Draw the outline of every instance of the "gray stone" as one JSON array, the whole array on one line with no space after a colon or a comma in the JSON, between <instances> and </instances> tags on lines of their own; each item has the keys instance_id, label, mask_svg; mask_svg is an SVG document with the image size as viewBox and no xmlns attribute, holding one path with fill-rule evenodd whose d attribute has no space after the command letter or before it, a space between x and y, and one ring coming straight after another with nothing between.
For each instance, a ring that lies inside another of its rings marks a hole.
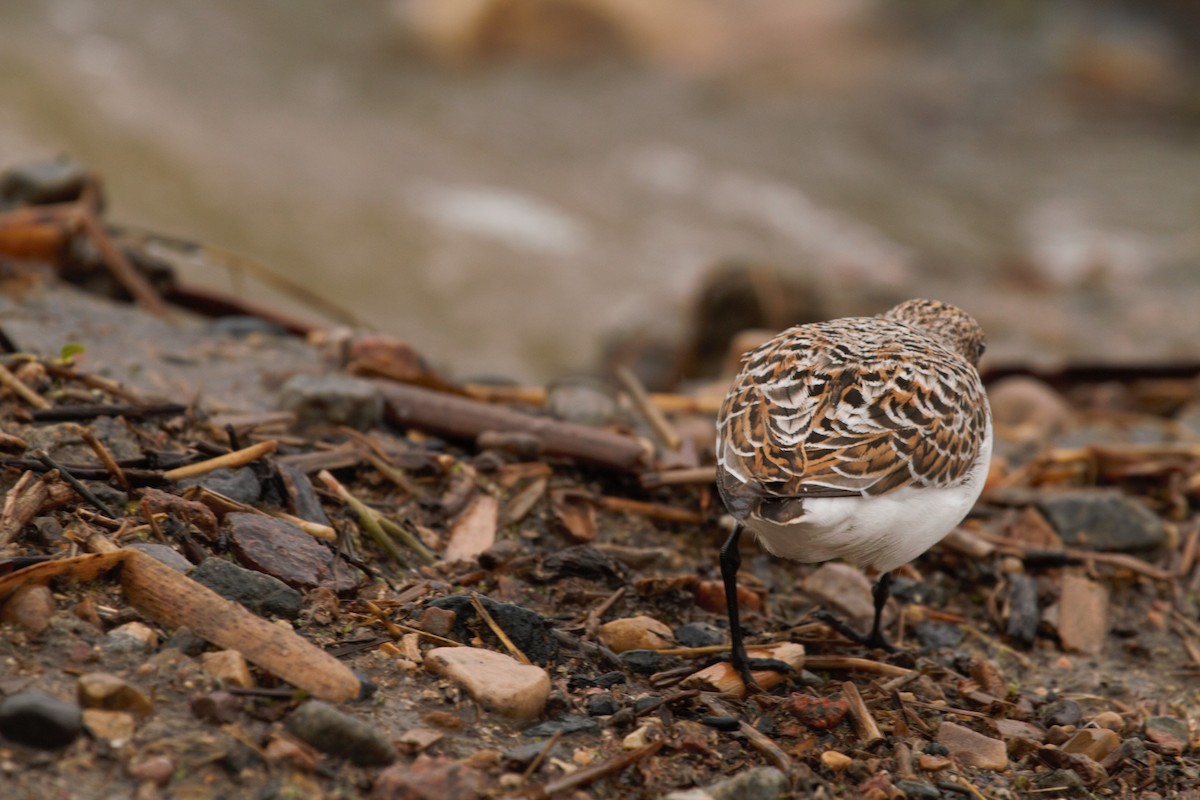
<instances>
[{"instance_id":1,"label":"gray stone","mask_svg":"<svg viewBox=\"0 0 1200 800\"><path fill-rule=\"evenodd\" d=\"M135 549L180 572L186 573L193 568L193 564L184 556L169 546L150 542L136 542L127 546L131 549Z\"/></svg>"},{"instance_id":2,"label":"gray stone","mask_svg":"<svg viewBox=\"0 0 1200 800\"><path fill-rule=\"evenodd\" d=\"M288 731L306 743L327 754L347 759L359 766L385 766L396 760L397 754L388 737L365 722L340 711L327 703L309 699L288 716L284 724Z\"/></svg>"},{"instance_id":3,"label":"gray stone","mask_svg":"<svg viewBox=\"0 0 1200 800\"><path fill-rule=\"evenodd\" d=\"M15 743L41 749L60 749L72 743L82 732L82 710L77 704L65 702L43 692L31 691L12 695L0 703L0 735Z\"/></svg>"},{"instance_id":4,"label":"gray stone","mask_svg":"<svg viewBox=\"0 0 1200 800\"><path fill-rule=\"evenodd\" d=\"M790 783L786 775L775 767L761 766L741 772L730 778L707 787L668 793L663 800L773 800L787 796L790 790Z\"/></svg>"},{"instance_id":5,"label":"gray stone","mask_svg":"<svg viewBox=\"0 0 1200 800\"><path fill-rule=\"evenodd\" d=\"M692 622L680 626L674 630L674 634L677 641L682 647L700 647L717 645L724 642L724 632L716 626L706 622Z\"/></svg>"},{"instance_id":6,"label":"gray stone","mask_svg":"<svg viewBox=\"0 0 1200 800\"><path fill-rule=\"evenodd\" d=\"M1151 716L1146 719L1144 728L1146 739L1160 746L1163 752L1172 755L1179 755L1188 748L1190 739L1187 722L1179 718L1168 716Z\"/></svg>"},{"instance_id":7,"label":"gray stone","mask_svg":"<svg viewBox=\"0 0 1200 800\"><path fill-rule=\"evenodd\" d=\"M333 375L310 375L300 374L292 377L283 385L280 395L280 409L295 413L300 424L348 425L359 430L368 430L378 426L382 423L384 406L382 396L375 385L370 381Z\"/></svg>"},{"instance_id":8,"label":"gray stone","mask_svg":"<svg viewBox=\"0 0 1200 800\"><path fill-rule=\"evenodd\" d=\"M1162 520L1147 508L1115 490L1082 489L1053 492L1041 496L1036 504L1057 531L1064 545L1100 551L1130 552L1152 549L1161 545L1166 538Z\"/></svg>"},{"instance_id":9,"label":"gray stone","mask_svg":"<svg viewBox=\"0 0 1200 800\"><path fill-rule=\"evenodd\" d=\"M193 570L190 577L226 598L240 603L248 609L261 616L276 616L292 620L300 615L302 601L302 594L274 577L239 566L223 559L214 557L207 559Z\"/></svg>"},{"instance_id":10,"label":"gray stone","mask_svg":"<svg viewBox=\"0 0 1200 800\"><path fill-rule=\"evenodd\" d=\"M185 479L179 482L180 487L201 486L244 504L253 505L259 500L262 494L262 486L253 469L249 467L242 467L237 469L221 468L195 478Z\"/></svg>"}]
</instances>

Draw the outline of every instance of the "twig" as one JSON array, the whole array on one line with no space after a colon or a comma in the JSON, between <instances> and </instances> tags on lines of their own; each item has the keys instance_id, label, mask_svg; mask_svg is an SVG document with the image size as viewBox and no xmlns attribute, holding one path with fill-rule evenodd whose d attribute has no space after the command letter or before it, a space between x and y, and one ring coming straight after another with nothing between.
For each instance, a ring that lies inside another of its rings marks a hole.
<instances>
[{"instance_id":1,"label":"twig","mask_svg":"<svg viewBox=\"0 0 1200 800\"><path fill-rule=\"evenodd\" d=\"M300 528L313 537L327 541L334 541L337 537L336 531L330 526L304 519L280 510L264 510L242 503L203 486L193 486L182 495L187 499L200 502L219 513L240 512L269 516L286 521Z\"/></svg>"},{"instance_id":2,"label":"twig","mask_svg":"<svg viewBox=\"0 0 1200 800\"><path fill-rule=\"evenodd\" d=\"M362 527L381 549L395 562L404 568L408 566L407 560L397 547L395 543L384 531L381 525L379 516L371 509L355 497L326 469L317 474L319 479L345 504L356 514Z\"/></svg>"},{"instance_id":3,"label":"twig","mask_svg":"<svg viewBox=\"0 0 1200 800\"><path fill-rule=\"evenodd\" d=\"M32 452L36 458L52 470L57 470L62 479L77 493L106 516L115 520L118 516L87 487L78 480L71 472L51 458L45 450L38 449Z\"/></svg>"},{"instance_id":4,"label":"twig","mask_svg":"<svg viewBox=\"0 0 1200 800\"><path fill-rule=\"evenodd\" d=\"M626 498L606 496L597 496L596 501L606 509L614 511L620 511L638 514L648 518L666 522L701 525L709 519L706 515L686 509L672 507L661 504L634 500Z\"/></svg>"},{"instance_id":5,"label":"twig","mask_svg":"<svg viewBox=\"0 0 1200 800\"><path fill-rule=\"evenodd\" d=\"M664 445L671 450L677 450L681 444L681 438L660 409L653 405L645 388L635 374L627 366L619 365L615 369L616 376L635 407Z\"/></svg>"},{"instance_id":6,"label":"twig","mask_svg":"<svg viewBox=\"0 0 1200 800\"><path fill-rule=\"evenodd\" d=\"M645 473L641 476L640 481L643 488L650 489L675 485L710 484L715 482L716 475L714 466L700 467Z\"/></svg>"},{"instance_id":7,"label":"twig","mask_svg":"<svg viewBox=\"0 0 1200 800\"><path fill-rule=\"evenodd\" d=\"M81 211L80 220L83 233L94 243L106 265L115 277L138 303L147 310L159 317L167 317L167 309L162 300L146 278L135 268L123 252L115 244L96 216L94 205L81 198L80 205ZM94 196L94 189L88 186L85 190L85 199L90 191Z\"/></svg>"},{"instance_id":8,"label":"twig","mask_svg":"<svg viewBox=\"0 0 1200 800\"><path fill-rule=\"evenodd\" d=\"M532 664L528 658L512 641L504 630L499 626L483 604L477 592L473 591L470 596L471 602L477 613L512 655L523 664L527 665Z\"/></svg>"},{"instance_id":9,"label":"twig","mask_svg":"<svg viewBox=\"0 0 1200 800\"><path fill-rule=\"evenodd\" d=\"M521 779L522 784L537 771L545 759L557 744L563 735L563 730L559 729L553 733L522 774Z\"/></svg>"},{"instance_id":10,"label":"twig","mask_svg":"<svg viewBox=\"0 0 1200 800\"><path fill-rule=\"evenodd\" d=\"M83 426L77 426L79 435L88 446L94 451L101 462L123 490L128 492L131 487L127 477L109 449L95 434L90 428Z\"/></svg>"},{"instance_id":11,"label":"twig","mask_svg":"<svg viewBox=\"0 0 1200 800\"><path fill-rule=\"evenodd\" d=\"M572 773L550 781L540 786L531 787L519 796L533 800L541 800L591 783L610 774L617 773L645 758L654 754L663 746L664 742L659 740L599 764L582 768Z\"/></svg>"},{"instance_id":12,"label":"twig","mask_svg":"<svg viewBox=\"0 0 1200 800\"><path fill-rule=\"evenodd\" d=\"M276 450L278 445L276 440L267 440L254 445L203 461L191 464L164 472L164 476L171 480L179 480L205 474L221 468L236 468L252 462Z\"/></svg>"},{"instance_id":13,"label":"twig","mask_svg":"<svg viewBox=\"0 0 1200 800\"><path fill-rule=\"evenodd\" d=\"M739 733L746 738L749 743L758 750L779 769L786 774L790 774L792 770L792 763L790 757L783 752L772 740L753 726L744 721L739 721ZM716 714L722 716L737 717L733 710L715 697L706 695L701 700Z\"/></svg>"},{"instance_id":14,"label":"twig","mask_svg":"<svg viewBox=\"0 0 1200 800\"><path fill-rule=\"evenodd\" d=\"M382 528L394 538L398 539L417 554L418 558L425 564L434 564L437 560L437 556L424 545L413 533L392 520L370 509L373 513L377 514Z\"/></svg>"},{"instance_id":15,"label":"twig","mask_svg":"<svg viewBox=\"0 0 1200 800\"><path fill-rule=\"evenodd\" d=\"M65 406L35 410L29 413L34 422L80 421L102 416L122 416L128 418L143 418L155 416L176 416L187 411L187 406L179 403L162 403L160 404L97 404Z\"/></svg>"},{"instance_id":16,"label":"twig","mask_svg":"<svg viewBox=\"0 0 1200 800\"><path fill-rule=\"evenodd\" d=\"M620 587L603 600L600 604L589 610L585 624L585 638L591 639L595 637L602 618L613 606L623 598L626 592L626 587Z\"/></svg>"},{"instance_id":17,"label":"twig","mask_svg":"<svg viewBox=\"0 0 1200 800\"><path fill-rule=\"evenodd\" d=\"M48 409L52 406L46 399L36 393L20 380L4 365L0 363L0 383L12 391L26 403L36 409Z\"/></svg>"},{"instance_id":18,"label":"twig","mask_svg":"<svg viewBox=\"0 0 1200 800\"><path fill-rule=\"evenodd\" d=\"M882 734L870 711L863 700L854 683L845 680L842 684L842 691L849 704L850 712L856 733L863 744L867 746L883 738Z\"/></svg>"},{"instance_id":19,"label":"twig","mask_svg":"<svg viewBox=\"0 0 1200 800\"><path fill-rule=\"evenodd\" d=\"M841 670L856 671L887 676L908 676L913 670L858 657L832 656L807 656L804 667L811 670L827 670L836 671Z\"/></svg>"}]
</instances>

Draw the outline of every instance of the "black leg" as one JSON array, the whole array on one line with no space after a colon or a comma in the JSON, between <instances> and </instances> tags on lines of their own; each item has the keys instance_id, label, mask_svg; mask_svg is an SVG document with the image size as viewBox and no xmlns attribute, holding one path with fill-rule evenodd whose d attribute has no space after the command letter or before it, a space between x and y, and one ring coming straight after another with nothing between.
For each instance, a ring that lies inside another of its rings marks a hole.
<instances>
[{"instance_id":1,"label":"black leg","mask_svg":"<svg viewBox=\"0 0 1200 800\"><path fill-rule=\"evenodd\" d=\"M720 549L720 564L725 593L731 640L731 664L742 678L748 690L758 689L757 684L751 676L740 623L737 593L737 573L741 564L739 541L743 529L741 523L735 523L735 527Z\"/></svg>"},{"instance_id":2,"label":"black leg","mask_svg":"<svg viewBox=\"0 0 1200 800\"><path fill-rule=\"evenodd\" d=\"M890 651L895 648L887 641L882 632L882 614L891 593L892 572L884 572L875 583L872 593L874 602L874 617L872 629L865 642L868 647L884 649Z\"/></svg>"}]
</instances>

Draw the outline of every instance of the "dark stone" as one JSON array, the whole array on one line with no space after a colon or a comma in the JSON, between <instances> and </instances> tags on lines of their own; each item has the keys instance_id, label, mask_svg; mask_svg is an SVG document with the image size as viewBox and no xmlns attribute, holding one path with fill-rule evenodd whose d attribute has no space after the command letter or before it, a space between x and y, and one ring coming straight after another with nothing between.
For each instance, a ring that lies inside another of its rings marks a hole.
<instances>
[{"instance_id":1,"label":"dark stone","mask_svg":"<svg viewBox=\"0 0 1200 800\"><path fill-rule=\"evenodd\" d=\"M679 626L675 631L675 638L681 647L702 647L718 645L724 642L724 632L719 628L707 622L693 622Z\"/></svg>"},{"instance_id":2,"label":"dark stone","mask_svg":"<svg viewBox=\"0 0 1200 800\"><path fill-rule=\"evenodd\" d=\"M349 760L358 766L385 766L396 760L397 753L389 738L383 733L362 720L344 713L321 701L309 700L300 706L287 717L283 726L293 735L324 753Z\"/></svg>"},{"instance_id":3,"label":"dark stone","mask_svg":"<svg viewBox=\"0 0 1200 800\"><path fill-rule=\"evenodd\" d=\"M190 577L223 597L240 603L248 609L261 616L276 616L293 620L299 616L303 599L301 593L276 578L242 567L220 558L210 557L193 570Z\"/></svg>"},{"instance_id":4,"label":"dark stone","mask_svg":"<svg viewBox=\"0 0 1200 800\"><path fill-rule=\"evenodd\" d=\"M946 622L934 620L924 620L913 625L913 632L924 648L938 650L955 648L965 639L965 632L958 625Z\"/></svg>"},{"instance_id":5,"label":"dark stone","mask_svg":"<svg viewBox=\"0 0 1200 800\"><path fill-rule=\"evenodd\" d=\"M338 593L353 590L361 580L361 573L338 557L329 549L297 526L287 521L252 513L235 512L226 515L225 519L230 531L230 542L232 549L242 563L254 570L273 576L296 589L309 589L324 586Z\"/></svg>"},{"instance_id":6,"label":"dark stone","mask_svg":"<svg viewBox=\"0 0 1200 800\"><path fill-rule=\"evenodd\" d=\"M629 650L620 654L621 661L632 670L640 674L652 674L661 670L662 657L657 651L647 650Z\"/></svg>"},{"instance_id":7,"label":"dark stone","mask_svg":"<svg viewBox=\"0 0 1200 800\"><path fill-rule=\"evenodd\" d=\"M533 662L544 667L554 662L558 655L558 645L550 622L535 612L517 605L499 602L481 595L478 599L496 623L522 652ZM496 649L502 650L503 646L490 628L478 616L470 597L463 595L451 595L430 601L426 606L455 612L453 632L459 641L467 642L476 636Z\"/></svg>"},{"instance_id":8,"label":"dark stone","mask_svg":"<svg viewBox=\"0 0 1200 800\"><path fill-rule=\"evenodd\" d=\"M610 716L616 713L619 709L619 705L609 692L602 692L588 696L586 703L587 707L587 713L591 716Z\"/></svg>"},{"instance_id":9,"label":"dark stone","mask_svg":"<svg viewBox=\"0 0 1200 800\"><path fill-rule=\"evenodd\" d=\"M43 692L30 691L12 695L0 703L0 734L11 741L26 746L41 749L59 749L70 745L82 733L82 711L76 703L65 702Z\"/></svg>"},{"instance_id":10,"label":"dark stone","mask_svg":"<svg viewBox=\"0 0 1200 800\"><path fill-rule=\"evenodd\" d=\"M1100 551L1131 552L1154 549L1165 541L1165 532L1162 520L1150 510L1116 490L1079 489L1044 494L1037 502L1038 507L1057 531L1064 545Z\"/></svg>"},{"instance_id":11,"label":"dark stone","mask_svg":"<svg viewBox=\"0 0 1200 800\"><path fill-rule=\"evenodd\" d=\"M590 545L580 545L562 549L548 556L543 560L541 573L536 577L545 581L555 581L571 577L605 581L607 584L615 586L624 582L624 570L617 560Z\"/></svg>"},{"instance_id":12,"label":"dark stone","mask_svg":"<svg viewBox=\"0 0 1200 800\"><path fill-rule=\"evenodd\" d=\"M181 627L174 631L164 644L164 648L173 648L190 657L196 657L207 649L208 641L197 635L189 627Z\"/></svg>"},{"instance_id":13,"label":"dark stone","mask_svg":"<svg viewBox=\"0 0 1200 800\"><path fill-rule=\"evenodd\" d=\"M280 409L296 413L300 426L315 425L346 425L363 431L379 427L383 420L384 402L378 386L367 380L336 375L297 374L288 379L280 391Z\"/></svg>"},{"instance_id":14,"label":"dark stone","mask_svg":"<svg viewBox=\"0 0 1200 800\"><path fill-rule=\"evenodd\" d=\"M545 748L547 742L532 742L506 751L502 758L504 766L507 770L523 772L529 765ZM565 752L557 744L547 755L547 759L552 756L559 758L566 758Z\"/></svg>"},{"instance_id":15,"label":"dark stone","mask_svg":"<svg viewBox=\"0 0 1200 800\"><path fill-rule=\"evenodd\" d=\"M1009 615L1006 627L1006 636L1027 647L1033 644L1040 619L1040 613L1037 601L1037 585L1035 579L1024 573L1009 574Z\"/></svg>"},{"instance_id":16,"label":"dark stone","mask_svg":"<svg viewBox=\"0 0 1200 800\"><path fill-rule=\"evenodd\" d=\"M232 723L238 719L242 714L244 703L243 699L229 692L220 690L211 692L192 694L189 698L189 705L193 715L199 719L212 724L220 725Z\"/></svg>"},{"instance_id":17,"label":"dark stone","mask_svg":"<svg viewBox=\"0 0 1200 800\"><path fill-rule=\"evenodd\" d=\"M586 688L597 688L608 689L625 682L625 674L616 670L593 677L578 675L571 676L568 681L568 686L573 692Z\"/></svg>"},{"instance_id":18,"label":"dark stone","mask_svg":"<svg viewBox=\"0 0 1200 800\"><path fill-rule=\"evenodd\" d=\"M923 747L923 751L925 754L937 756L945 756L949 755L949 749L944 745L940 743L931 741L925 743Z\"/></svg>"},{"instance_id":19,"label":"dark stone","mask_svg":"<svg viewBox=\"0 0 1200 800\"><path fill-rule=\"evenodd\" d=\"M262 494L262 486L254 470L249 467L242 467L237 469L221 468L195 478L185 479L179 482L180 487L200 486L223 495L243 504L252 505L258 502Z\"/></svg>"},{"instance_id":20,"label":"dark stone","mask_svg":"<svg viewBox=\"0 0 1200 800\"><path fill-rule=\"evenodd\" d=\"M278 463L279 477L295 515L308 521L329 526L330 521L321 504L310 479L304 471L288 463Z\"/></svg>"},{"instance_id":21,"label":"dark stone","mask_svg":"<svg viewBox=\"0 0 1200 800\"><path fill-rule=\"evenodd\" d=\"M193 569L193 564L184 556L169 546L150 542L134 542L127 546L131 549L138 550L179 572L186 573Z\"/></svg>"},{"instance_id":22,"label":"dark stone","mask_svg":"<svg viewBox=\"0 0 1200 800\"><path fill-rule=\"evenodd\" d=\"M582 731L594 733L600 730L599 724L593 719L586 717L573 715L569 715L561 718L540 723L524 730L524 735L529 736L546 737L560 732L564 735Z\"/></svg>"},{"instance_id":23,"label":"dark stone","mask_svg":"<svg viewBox=\"0 0 1200 800\"><path fill-rule=\"evenodd\" d=\"M1056 725L1063 726L1078 726L1082 719L1082 710L1078 703L1069 699L1060 699L1046 705L1041 712L1041 717L1044 725L1048 727Z\"/></svg>"},{"instance_id":24,"label":"dark stone","mask_svg":"<svg viewBox=\"0 0 1200 800\"><path fill-rule=\"evenodd\" d=\"M648 695L637 699L634 703L634 709L635 715L640 715L648 709L660 704L662 700L661 696L655 695Z\"/></svg>"},{"instance_id":25,"label":"dark stone","mask_svg":"<svg viewBox=\"0 0 1200 800\"><path fill-rule=\"evenodd\" d=\"M938 800L943 797L941 791L936 787L930 784L924 782L913 780L898 780L892 785L903 793L908 800Z\"/></svg>"},{"instance_id":26,"label":"dark stone","mask_svg":"<svg viewBox=\"0 0 1200 800\"><path fill-rule=\"evenodd\" d=\"M730 732L738 730L740 726L740 721L737 717L720 715L709 715L701 718L700 722L705 725L720 731Z\"/></svg>"}]
</instances>

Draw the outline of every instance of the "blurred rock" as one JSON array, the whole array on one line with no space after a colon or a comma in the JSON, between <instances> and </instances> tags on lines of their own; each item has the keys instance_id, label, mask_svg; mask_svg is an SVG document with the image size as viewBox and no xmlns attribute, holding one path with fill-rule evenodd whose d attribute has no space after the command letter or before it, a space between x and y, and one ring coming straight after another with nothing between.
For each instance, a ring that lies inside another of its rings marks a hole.
<instances>
[{"instance_id":1,"label":"blurred rock","mask_svg":"<svg viewBox=\"0 0 1200 800\"><path fill-rule=\"evenodd\" d=\"M410 764L400 764L382 771L374 780L370 795L371 800L472 800L483 797L487 781L482 773L448 758L422 756Z\"/></svg>"},{"instance_id":2,"label":"blurred rock","mask_svg":"<svg viewBox=\"0 0 1200 800\"><path fill-rule=\"evenodd\" d=\"M288 379L280 391L279 408L296 414L300 424L330 426L345 425L364 431L382 425L384 405L383 399L376 386L371 381L336 375L321 375L299 374Z\"/></svg>"},{"instance_id":3,"label":"blurred rock","mask_svg":"<svg viewBox=\"0 0 1200 800\"><path fill-rule=\"evenodd\" d=\"M1120 745L1121 739L1114 731L1102 728L1084 728L1077 731L1075 735L1060 747L1064 752L1081 754L1099 763Z\"/></svg>"},{"instance_id":4,"label":"blurred rock","mask_svg":"<svg viewBox=\"0 0 1200 800\"><path fill-rule=\"evenodd\" d=\"M1098 786L1108 781L1108 775L1106 769L1094 760L1081 753L1072 753L1062 750L1047 747L1039 751L1038 755L1039 759L1052 768L1059 770L1068 770L1074 773L1085 786Z\"/></svg>"},{"instance_id":5,"label":"blurred rock","mask_svg":"<svg viewBox=\"0 0 1200 800\"><path fill-rule=\"evenodd\" d=\"M93 738L106 742L110 747L119 748L132 740L136 731L136 721L133 714L122 711L112 711L97 709L85 709L82 713L84 725Z\"/></svg>"},{"instance_id":6,"label":"blurred rock","mask_svg":"<svg viewBox=\"0 0 1200 800\"><path fill-rule=\"evenodd\" d=\"M1103 585L1096 583L1081 575L1066 573L1062 579L1062 589L1058 607L1057 629L1064 651L1097 655L1103 650L1108 631L1108 612L1109 596L1108 591Z\"/></svg>"},{"instance_id":7,"label":"blurred rock","mask_svg":"<svg viewBox=\"0 0 1200 800\"><path fill-rule=\"evenodd\" d=\"M1043 381L1024 376L1014 376L1002 379L990 385L987 392L992 411L997 437L1019 442L1044 442L1062 430L1070 420L1071 410L1065 399Z\"/></svg>"},{"instance_id":8,"label":"blurred rock","mask_svg":"<svg viewBox=\"0 0 1200 800\"><path fill-rule=\"evenodd\" d=\"M567 734L585 731L594 733L599 731L600 727L595 720L580 716L568 714L560 718L546 721L525 729L523 735L533 737L547 737L558 733Z\"/></svg>"},{"instance_id":9,"label":"blurred rock","mask_svg":"<svg viewBox=\"0 0 1200 800\"><path fill-rule=\"evenodd\" d=\"M397 754L388 737L364 721L340 711L331 705L317 700L307 700L287 717L284 724L285 728L296 737L324 753L349 760L360 766L385 766L396 760Z\"/></svg>"},{"instance_id":10,"label":"blurred rock","mask_svg":"<svg viewBox=\"0 0 1200 800\"><path fill-rule=\"evenodd\" d=\"M558 645L548 620L535 612L514 604L499 602L485 596L480 596L479 601L517 648L536 664L548 665L557 658ZM428 607L449 610L455 613L454 636L460 641L469 641L476 636L498 648L502 646L497 637L479 617L469 595L450 595L427 602Z\"/></svg>"},{"instance_id":11,"label":"blurred rock","mask_svg":"<svg viewBox=\"0 0 1200 800\"><path fill-rule=\"evenodd\" d=\"M176 769L175 762L163 755L156 755L130 761L126 768L128 775L138 781L148 781L158 787L166 786L170 781Z\"/></svg>"},{"instance_id":12,"label":"blurred rock","mask_svg":"<svg viewBox=\"0 0 1200 800\"><path fill-rule=\"evenodd\" d=\"M724 640L724 632L716 626L706 622L691 622L680 626L673 631L675 638L679 645L685 647L701 647L721 644Z\"/></svg>"},{"instance_id":13,"label":"blurred rock","mask_svg":"<svg viewBox=\"0 0 1200 800\"><path fill-rule=\"evenodd\" d=\"M551 689L550 679L545 670L535 665L525 665L506 655L488 650L463 647L443 647L430 650L425 655L424 664L428 670L461 684L474 698L486 707L502 715L521 720L534 719L541 714Z\"/></svg>"},{"instance_id":14,"label":"blurred rock","mask_svg":"<svg viewBox=\"0 0 1200 800\"><path fill-rule=\"evenodd\" d=\"M728 779L706 787L670 792L664 796L664 800L774 800L788 795L791 784L788 776L775 767L760 766L747 769Z\"/></svg>"},{"instance_id":15,"label":"blurred rock","mask_svg":"<svg viewBox=\"0 0 1200 800\"><path fill-rule=\"evenodd\" d=\"M593 378L583 377L570 377L554 381L547 388L545 407L548 413L561 420L600 427L611 424L618 419L619 411L615 390L608 384Z\"/></svg>"},{"instance_id":16,"label":"blurred rock","mask_svg":"<svg viewBox=\"0 0 1200 800\"><path fill-rule=\"evenodd\" d=\"M640 649L649 650L660 650L673 646L673 633L668 625L645 615L613 620L599 627L598 638L603 644L617 654L630 650Z\"/></svg>"},{"instance_id":17,"label":"blurred rock","mask_svg":"<svg viewBox=\"0 0 1200 800\"><path fill-rule=\"evenodd\" d=\"M1076 701L1069 699L1060 699L1050 703L1041 710L1041 716L1045 726L1078 726L1082 720L1082 710Z\"/></svg>"},{"instance_id":18,"label":"blurred rock","mask_svg":"<svg viewBox=\"0 0 1200 800\"><path fill-rule=\"evenodd\" d=\"M69 746L83 731L82 710L74 703L65 702L43 692L31 691L11 695L0 702L0 735L15 743L40 749L58 749Z\"/></svg>"},{"instance_id":19,"label":"blurred rock","mask_svg":"<svg viewBox=\"0 0 1200 800\"><path fill-rule=\"evenodd\" d=\"M130 712L140 715L148 715L153 709L151 701L141 690L119 677L109 673L98 672L81 675L77 683L78 702L85 708Z\"/></svg>"},{"instance_id":20,"label":"blurred rock","mask_svg":"<svg viewBox=\"0 0 1200 800\"><path fill-rule=\"evenodd\" d=\"M841 562L828 562L815 569L802 583L802 590L827 609L844 615L851 624L861 624L871 622L874 614L874 605L871 582L861 570Z\"/></svg>"},{"instance_id":21,"label":"blurred rock","mask_svg":"<svg viewBox=\"0 0 1200 800\"><path fill-rule=\"evenodd\" d=\"M946 747L950 755L963 766L1000 771L1008 768L1007 749L1003 741L989 737L952 722L942 722L938 727L936 734L936 741Z\"/></svg>"},{"instance_id":22,"label":"blurred rock","mask_svg":"<svg viewBox=\"0 0 1200 800\"><path fill-rule=\"evenodd\" d=\"M1187 721L1171 716L1152 716L1145 719L1144 730L1146 740L1158 745L1164 753L1171 755L1179 755L1189 748L1190 738Z\"/></svg>"},{"instance_id":23,"label":"blurred rock","mask_svg":"<svg viewBox=\"0 0 1200 800\"><path fill-rule=\"evenodd\" d=\"M244 699L227 691L219 690L211 692L193 694L189 698L189 704L192 714L199 719L212 724L221 725L231 723L238 719L243 710Z\"/></svg>"},{"instance_id":24,"label":"blurred rock","mask_svg":"<svg viewBox=\"0 0 1200 800\"><path fill-rule=\"evenodd\" d=\"M1035 579L1024 573L1013 573L1008 576L1009 581L1008 600L1008 615L1005 632L1008 637L1028 648L1033 645L1041 616L1037 602L1037 584Z\"/></svg>"},{"instance_id":25,"label":"blurred rock","mask_svg":"<svg viewBox=\"0 0 1200 800\"><path fill-rule=\"evenodd\" d=\"M222 650L214 652L204 653L201 657L201 663L205 672L220 681L223 685L245 689L254 688L255 682L246 660L242 654L235 650Z\"/></svg>"},{"instance_id":26,"label":"blurred rock","mask_svg":"<svg viewBox=\"0 0 1200 800\"><path fill-rule=\"evenodd\" d=\"M786 710L809 728L822 730L834 727L842 721L849 712L849 703L844 697L815 697L793 693L785 706Z\"/></svg>"},{"instance_id":27,"label":"blurred rock","mask_svg":"<svg viewBox=\"0 0 1200 800\"><path fill-rule=\"evenodd\" d=\"M38 584L27 584L16 589L4 602L0 610L0 621L18 626L30 636L35 637L41 635L47 628L55 611L55 603L50 589L46 586Z\"/></svg>"},{"instance_id":28,"label":"blurred rock","mask_svg":"<svg viewBox=\"0 0 1200 800\"><path fill-rule=\"evenodd\" d=\"M1061 537L1064 545L1100 551L1132 552L1152 549L1162 545L1166 536L1162 520L1150 510L1116 490L1092 489L1048 491L1037 502L1037 506L1047 518Z\"/></svg>"},{"instance_id":29,"label":"blurred rock","mask_svg":"<svg viewBox=\"0 0 1200 800\"><path fill-rule=\"evenodd\" d=\"M157 634L146 624L134 621L125 624L113 629L106 634L102 648L108 653L146 653L155 649L158 644Z\"/></svg>"}]
</instances>

